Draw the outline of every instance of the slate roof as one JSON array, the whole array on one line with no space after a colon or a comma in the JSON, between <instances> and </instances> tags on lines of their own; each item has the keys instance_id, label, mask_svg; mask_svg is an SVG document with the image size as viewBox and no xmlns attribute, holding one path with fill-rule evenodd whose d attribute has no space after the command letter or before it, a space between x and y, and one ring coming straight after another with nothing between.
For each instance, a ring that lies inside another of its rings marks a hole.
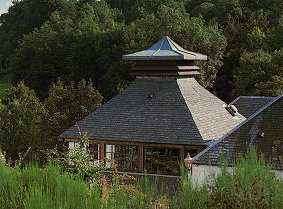
<instances>
[{"instance_id":1,"label":"slate roof","mask_svg":"<svg viewBox=\"0 0 283 209\"><path fill-rule=\"evenodd\" d=\"M187 78L183 79L179 79L177 81L183 96L196 124L199 131L201 135L204 140L214 140L219 138L225 134L245 119L242 115L238 114L232 116L225 108L227 104L208 91L204 88L193 78Z\"/></svg>"},{"instance_id":2,"label":"slate roof","mask_svg":"<svg viewBox=\"0 0 283 209\"><path fill-rule=\"evenodd\" d=\"M202 54L189 51L184 49L167 36L163 36L160 40L149 48L145 50L126 55L123 55L123 60L207 60L207 56Z\"/></svg>"},{"instance_id":3,"label":"slate roof","mask_svg":"<svg viewBox=\"0 0 283 209\"><path fill-rule=\"evenodd\" d=\"M205 145L207 140L218 138L246 118L240 115L233 117L225 108L226 104L198 84L194 78L162 77L138 77L130 86L82 120L77 123L82 132L87 132L91 139L101 140L142 142L155 143L161 143L195 145ZM62 133L61 138L79 138L78 128L74 126Z\"/></svg>"},{"instance_id":4,"label":"slate roof","mask_svg":"<svg viewBox=\"0 0 283 209\"><path fill-rule=\"evenodd\" d=\"M247 118L249 117L264 106L276 98L274 97L255 96L239 96L233 101L229 104L236 106L240 114L241 114Z\"/></svg>"},{"instance_id":5,"label":"slate roof","mask_svg":"<svg viewBox=\"0 0 283 209\"><path fill-rule=\"evenodd\" d=\"M194 163L198 164L215 165L220 165L219 158L222 154L230 165L231 164L236 161L239 156L244 155L251 146L256 146L259 153L263 153L271 164L277 169L283 170L282 160L283 156L283 93L275 99L257 112L237 127L226 136L223 137L213 145L200 153L194 158Z\"/></svg>"}]
</instances>

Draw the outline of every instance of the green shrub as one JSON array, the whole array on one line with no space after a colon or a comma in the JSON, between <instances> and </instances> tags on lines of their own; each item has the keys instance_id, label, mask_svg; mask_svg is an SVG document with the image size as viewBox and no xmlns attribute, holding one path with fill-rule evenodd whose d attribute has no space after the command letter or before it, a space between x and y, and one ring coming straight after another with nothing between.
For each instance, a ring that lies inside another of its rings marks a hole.
<instances>
[{"instance_id":1,"label":"green shrub","mask_svg":"<svg viewBox=\"0 0 283 209\"><path fill-rule=\"evenodd\" d=\"M34 163L22 168L18 166L12 167L6 164L3 155L0 155L0 207L7 209L74 209L117 209L148 209L167 209L171 208L182 209L198 208L203 209L209 208L226 209L259 209L263 208L278 209L283 208L283 182L275 174L265 162L264 157L258 157L255 149L251 149L244 158L241 158L235 165L233 169L228 169L224 166L221 173L211 179L214 184L209 189L208 184L198 185L194 184L188 173L184 173L180 183L180 191L171 199L165 196L160 196L157 189L157 181L150 181L147 177L138 181L137 185L131 185L124 183L129 180L132 180L130 176L121 175L114 173L112 176L96 178L91 182L86 180L82 175L72 174L64 172L62 168L54 163L50 163L43 168Z\"/></svg>"},{"instance_id":2,"label":"green shrub","mask_svg":"<svg viewBox=\"0 0 283 209\"><path fill-rule=\"evenodd\" d=\"M61 171L60 167L50 164L43 169L40 168L36 165L30 165L24 169L12 168L3 164L0 164L0 205L6 209L15 208L38 209L42 208L55 209L72 209L70 208L78 209L82 208L86 209L91 208L100 208L101 192L100 185L97 184L92 186L87 183L80 177L65 173Z\"/></svg>"},{"instance_id":3,"label":"green shrub","mask_svg":"<svg viewBox=\"0 0 283 209\"><path fill-rule=\"evenodd\" d=\"M242 209L275 208L283 208L283 182L276 177L275 173L271 171L271 168L267 165L263 156L258 157L257 154L256 149L252 148L248 153L237 162L232 171L229 172L227 169L223 169L221 174L217 176L214 190L211 194L217 208L230 209Z\"/></svg>"},{"instance_id":4,"label":"green shrub","mask_svg":"<svg viewBox=\"0 0 283 209\"><path fill-rule=\"evenodd\" d=\"M190 175L186 172L183 171L182 180L181 178L180 187L180 191L177 195L172 202L172 207L178 209L192 209L199 208L203 209L210 208L208 209L214 208L213 204L214 204L209 193L209 190L207 185L206 184L200 185L194 185Z\"/></svg>"}]
</instances>

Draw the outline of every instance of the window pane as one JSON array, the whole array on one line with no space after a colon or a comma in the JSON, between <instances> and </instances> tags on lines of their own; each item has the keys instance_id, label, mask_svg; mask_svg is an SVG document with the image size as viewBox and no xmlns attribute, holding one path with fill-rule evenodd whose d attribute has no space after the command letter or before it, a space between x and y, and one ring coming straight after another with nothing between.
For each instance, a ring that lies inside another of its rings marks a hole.
<instances>
[{"instance_id":1,"label":"window pane","mask_svg":"<svg viewBox=\"0 0 283 209\"><path fill-rule=\"evenodd\" d=\"M185 154L184 152L185 156L184 156L186 159L188 152L190 155L190 157L192 157L196 156L199 152L199 150L197 149L192 149L189 148L185 149Z\"/></svg>"},{"instance_id":2,"label":"window pane","mask_svg":"<svg viewBox=\"0 0 283 209\"><path fill-rule=\"evenodd\" d=\"M180 168L179 170L180 164L180 149L178 148L165 148L151 147L147 147L144 152L145 156L145 169L150 173L155 173L171 175L179 175L180 173Z\"/></svg>"},{"instance_id":3,"label":"window pane","mask_svg":"<svg viewBox=\"0 0 283 209\"><path fill-rule=\"evenodd\" d=\"M106 147L106 158L113 160L118 170L123 171L130 171L137 172L139 167L138 164L138 148L137 146L125 145L113 145L107 144Z\"/></svg>"},{"instance_id":4,"label":"window pane","mask_svg":"<svg viewBox=\"0 0 283 209\"><path fill-rule=\"evenodd\" d=\"M93 160L92 158L93 161L98 161L99 159L99 144L95 144L91 143L88 145L88 151L91 156L93 156Z\"/></svg>"}]
</instances>

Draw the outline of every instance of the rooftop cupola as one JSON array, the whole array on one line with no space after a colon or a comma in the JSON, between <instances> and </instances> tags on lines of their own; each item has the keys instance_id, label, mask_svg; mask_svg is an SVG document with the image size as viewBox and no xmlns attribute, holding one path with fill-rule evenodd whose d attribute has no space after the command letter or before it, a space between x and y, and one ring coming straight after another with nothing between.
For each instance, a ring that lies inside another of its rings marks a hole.
<instances>
[{"instance_id":1,"label":"rooftop cupola","mask_svg":"<svg viewBox=\"0 0 283 209\"><path fill-rule=\"evenodd\" d=\"M195 65L194 61L199 60L207 60L207 56L202 54L189 51L184 49L167 36L164 36L160 39L153 45L147 49L142 51L133 53L131 54L123 55L123 60L127 60L136 61L136 66L131 69L131 74L143 76L189 76L199 74L198 70L199 68Z\"/></svg>"}]
</instances>

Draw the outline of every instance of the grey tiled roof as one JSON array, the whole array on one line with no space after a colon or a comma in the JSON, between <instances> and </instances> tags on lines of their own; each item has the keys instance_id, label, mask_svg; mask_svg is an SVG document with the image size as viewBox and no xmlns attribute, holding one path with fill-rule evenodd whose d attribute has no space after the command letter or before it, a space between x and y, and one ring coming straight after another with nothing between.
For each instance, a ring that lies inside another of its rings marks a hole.
<instances>
[{"instance_id":1,"label":"grey tiled roof","mask_svg":"<svg viewBox=\"0 0 283 209\"><path fill-rule=\"evenodd\" d=\"M241 114L247 118L253 114L264 106L270 102L275 99L275 97L271 97L255 96L239 96L233 101L229 104L236 106L240 114Z\"/></svg>"},{"instance_id":2,"label":"grey tiled roof","mask_svg":"<svg viewBox=\"0 0 283 209\"><path fill-rule=\"evenodd\" d=\"M231 116L225 109L225 103L204 89L192 78L160 77L138 77L129 87L82 120L77 123L82 132L88 132L91 139L102 140L111 140L140 142L159 143L203 145L207 142L202 139L213 139L219 137L242 121L244 117L240 115L236 117ZM79 138L78 128L74 126L62 133L61 138Z\"/></svg>"},{"instance_id":3,"label":"grey tiled roof","mask_svg":"<svg viewBox=\"0 0 283 209\"><path fill-rule=\"evenodd\" d=\"M282 139L283 131L283 93L275 99L253 115L237 127L229 134L221 139L213 145L197 155L194 159L194 162L198 164L220 165L219 158L222 154L230 165L241 155L244 155L251 146L256 146L259 153L263 153L267 158L269 162L273 165L275 169L283 169L282 163L283 155L283 137Z\"/></svg>"},{"instance_id":4,"label":"grey tiled roof","mask_svg":"<svg viewBox=\"0 0 283 209\"><path fill-rule=\"evenodd\" d=\"M204 88L193 78L188 78L184 79L179 79L177 81L183 96L191 113L201 135L204 140L213 140L218 139L245 119L241 114L237 114L233 117L225 108L227 104L208 91Z\"/></svg>"},{"instance_id":5,"label":"grey tiled roof","mask_svg":"<svg viewBox=\"0 0 283 209\"><path fill-rule=\"evenodd\" d=\"M87 131L91 139L115 140L124 141L150 142L157 143L168 143L185 144L189 143L196 144L204 144L195 124L178 87L176 79L168 78L144 78L138 78L126 89L78 123L82 132ZM73 126L60 136L63 138L75 138L79 137L77 128ZM153 98L149 98L152 94Z\"/></svg>"}]
</instances>

